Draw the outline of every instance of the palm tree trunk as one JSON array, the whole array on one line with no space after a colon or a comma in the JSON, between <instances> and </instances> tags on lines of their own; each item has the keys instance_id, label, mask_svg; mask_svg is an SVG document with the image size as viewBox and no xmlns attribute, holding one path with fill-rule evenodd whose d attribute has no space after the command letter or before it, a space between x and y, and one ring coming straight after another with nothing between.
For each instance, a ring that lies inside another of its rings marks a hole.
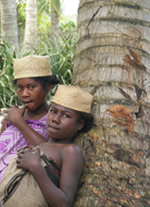
<instances>
[{"instance_id":1,"label":"palm tree trunk","mask_svg":"<svg viewBox=\"0 0 150 207\"><path fill-rule=\"evenodd\" d=\"M134 207L141 207L150 206L150 189L149 185L150 173L150 135L149 130L150 120L150 72L149 68L150 62L150 5L148 0L138 1L134 0L130 1L126 0L102 0L98 1L94 0L80 0L78 15L78 40L74 63L74 74L72 84L81 86L94 94L94 105L93 110L96 126L86 135L78 138L76 141L82 148L85 161L83 173L74 207L89 206L95 207L110 206L119 207L123 206Z\"/></svg>"},{"instance_id":2,"label":"palm tree trunk","mask_svg":"<svg viewBox=\"0 0 150 207\"><path fill-rule=\"evenodd\" d=\"M60 12L59 14L60 10L60 0L51 0L51 24L50 39L52 41L56 41L58 40L59 30L59 18Z\"/></svg>"},{"instance_id":3,"label":"palm tree trunk","mask_svg":"<svg viewBox=\"0 0 150 207\"><path fill-rule=\"evenodd\" d=\"M53 6L52 8L51 6L51 35L54 36L52 37L57 39L57 36L59 32L59 18L58 14Z\"/></svg>"},{"instance_id":4,"label":"palm tree trunk","mask_svg":"<svg viewBox=\"0 0 150 207\"><path fill-rule=\"evenodd\" d=\"M37 1L35 0L27 0L26 13L26 26L25 31L24 46L26 50L32 50L32 48L36 48L37 46Z\"/></svg>"},{"instance_id":5,"label":"palm tree trunk","mask_svg":"<svg viewBox=\"0 0 150 207\"><path fill-rule=\"evenodd\" d=\"M7 0L1 0L1 34L5 41L9 42L10 45L15 49L19 48L18 47L18 34L17 19L16 4L16 0L11 0L13 1Z\"/></svg>"}]
</instances>

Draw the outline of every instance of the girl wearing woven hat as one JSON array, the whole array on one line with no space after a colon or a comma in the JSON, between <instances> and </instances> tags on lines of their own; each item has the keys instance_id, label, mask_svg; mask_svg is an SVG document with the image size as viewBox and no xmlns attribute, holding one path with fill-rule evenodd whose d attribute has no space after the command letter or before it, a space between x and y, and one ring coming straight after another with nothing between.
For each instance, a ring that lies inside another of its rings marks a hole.
<instances>
[{"instance_id":1,"label":"girl wearing woven hat","mask_svg":"<svg viewBox=\"0 0 150 207\"><path fill-rule=\"evenodd\" d=\"M52 85L54 85L58 83L56 76L51 75L49 60L49 56L28 56L18 59L14 59L14 75L15 79L14 82L16 86L17 93L19 98L24 105L20 108L16 106L12 107L5 118L3 123L2 132L0 138L0 182L3 173L11 160L15 157L19 148L28 144L35 146L46 141L47 141L47 137L46 120L48 108L47 99L47 95Z\"/></svg>"},{"instance_id":2,"label":"girl wearing woven hat","mask_svg":"<svg viewBox=\"0 0 150 207\"><path fill-rule=\"evenodd\" d=\"M26 173L18 185L17 190L11 191L12 195L7 194L7 190L5 188L9 173L7 168L7 170L0 185L0 198L3 201L4 207L19 206L25 207L36 206L42 206L49 207L47 206L64 207L72 207L77 189L79 180L81 173L83 163L81 149L72 141L79 132L87 132L92 126L93 117L91 114L91 107L93 96L87 92L76 86L59 85L51 103L47 118L47 125L49 141L33 148L25 149L18 154L18 157L15 162L16 168L21 171L26 170L31 173ZM48 174L42 165L41 159L40 155L41 151L55 163L55 167L51 170L57 175L57 182L54 182L53 179L49 178ZM26 195L20 201L20 192L26 192ZM24 181L32 178L32 182L30 179L30 186L25 186L26 181ZM12 186L7 185L8 188L12 190ZM41 192L36 192L38 187ZM10 163L8 169L12 167ZM33 183L34 188L30 187ZM6 194L4 195L4 190ZM42 198L40 200L41 194Z\"/></svg>"}]
</instances>

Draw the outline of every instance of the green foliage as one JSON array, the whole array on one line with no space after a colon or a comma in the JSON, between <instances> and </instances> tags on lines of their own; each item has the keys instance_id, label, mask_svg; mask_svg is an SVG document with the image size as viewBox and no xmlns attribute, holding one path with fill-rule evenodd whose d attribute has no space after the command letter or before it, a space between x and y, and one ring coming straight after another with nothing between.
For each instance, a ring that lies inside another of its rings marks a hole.
<instances>
[{"instance_id":1,"label":"green foliage","mask_svg":"<svg viewBox=\"0 0 150 207\"><path fill-rule=\"evenodd\" d=\"M56 9L55 10L58 14L60 19L61 17L61 11L60 13L61 7L60 0L37 0L38 16L37 14L38 29L39 33L49 33L51 25L51 9L52 7Z\"/></svg>"},{"instance_id":2,"label":"green foliage","mask_svg":"<svg viewBox=\"0 0 150 207\"><path fill-rule=\"evenodd\" d=\"M76 33L77 29L77 26L75 22L71 20L64 19L60 21L59 29L63 32L71 32L69 33L74 32Z\"/></svg>"},{"instance_id":3,"label":"green foliage","mask_svg":"<svg viewBox=\"0 0 150 207\"><path fill-rule=\"evenodd\" d=\"M12 106L12 105L16 105L20 104L17 94L13 85L14 76L13 63L13 59L16 58L25 56L31 54L28 52L25 53L24 50L13 52L13 48L6 42L5 43L4 39L2 44L0 44L0 108L8 108Z\"/></svg>"},{"instance_id":4,"label":"green foliage","mask_svg":"<svg viewBox=\"0 0 150 207\"><path fill-rule=\"evenodd\" d=\"M38 32L40 33L44 33L48 34L50 30L50 25L51 25L50 21L50 17L46 14L48 13L44 13L43 11L43 13L38 15L37 19L38 27Z\"/></svg>"},{"instance_id":5,"label":"green foliage","mask_svg":"<svg viewBox=\"0 0 150 207\"><path fill-rule=\"evenodd\" d=\"M48 14L49 15L51 11L51 0L37 0L37 3L38 13L41 13L42 15L43 12Z\"/></svg>"},{"instance_id":6,"label":"green foliage","mask_svg":"<svg viewBox=\"0 0 150 207\"><path fill-rule=\"evenodd\" d=\"M24 31L25 25L26 11L26 1L20 0L22 1L18 1L17 4L17 12L18 26L20 31Z\"/></svg>"},{"instance_id":7,"label":"green foliage","mask_svg":"<svg viewBox=\"0 0 150 207\"><path fill-rule=\"evenodd\" d=\"M2 44L0 44L0 108L6 108L12 106L13 104L17 104L18 100L18 99L13 86L12 87L13 73L13 58L12 49L6 42Z\"/></svg>"},{"instance_id":8,"label":"green foliage","mask_svg":"<svg viewBox=\"0 0 150 207\"><path fill-rule=\"evenodd\" d=\"M73 61L76 45L76 38L77 36L76 31L72 31L74 32L67 32L63 33L63 32L56 38L58 39L53 39L52 42L48 36L44 36L39 40L40 44L39 49L38 49L34 52L39 55L48 55L50 58L50 62L53 74L57 75L60 81L60 83L66 84L70 84L72 79L73 69Z\"/></svg>"},{"instance_id":9,"label":"green foliage","mask_svg":"<svg viewBox=\"0 0 150 207\"><path fill-rule=\"evenodd\" d=\"M76 39L77 35L76 30L76 26L73 22L69 21L65 22L64 20L61 24L60 29L61 27L61 33L55 40L51 41L49 36L47 35L43 35L39 36L39 44L38 48L34 50L34 54L41 55L48 55L50 58L50 62L53 75L54 73L59 78L60 82L61 83L66 84L70 84L72 79L73 65L73 59L75 51L76 45ZM29 55L33 51L25 52L23 48L23 47L19 50L15 52L14 53L12 48L8 43L3 41L3 44L0 44L0 108L8 108L12 106L13 105L19 105L20 103L12 83L13 81L13 58L17 58Z\"/></svg>"},{"instance_id":10,"label":"green foliage","mask_svg":"<svg viewBox=\"0 0 150 207\"><path fill-rule=\"evenodd\" d=\"M60 0L51 0L51 5L59 15L60 12L61 4L60 5Z\"/></svg>"}]
</instances>

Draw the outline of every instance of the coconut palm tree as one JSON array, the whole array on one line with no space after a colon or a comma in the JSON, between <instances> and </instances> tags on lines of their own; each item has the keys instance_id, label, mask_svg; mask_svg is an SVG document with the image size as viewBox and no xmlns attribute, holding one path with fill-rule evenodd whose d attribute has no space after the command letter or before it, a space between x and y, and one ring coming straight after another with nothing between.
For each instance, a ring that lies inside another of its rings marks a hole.
<instances>
[{"instance_id":1,"label":"coconut palm tree","mask_svg":"<svg viewBox=\"0 0 150 207\"><path fill-rule=\"evenodd\" d=\"M17 19L16 4L16 0L2 0L0 1L1 5L1 34L4 40L10 43L13 48L16 49L18 48L18 36Z\"/></svg>"},{"instance_id":2,"label":"coconut palm tree","mask_svg":"<svg viewBox=\"0 0 150 207\"><path fill-rule=\"evenodd\" d=\"M51 22L50 35L50 40L52 40L53 42L53 40L58 38L59 30L59 19L60 13L61 1L59 0L38 0L38 5L40 13L41 12L47 12L48 16L50 11L50 18L51 16L50 20ZM49 8L50 5L50 10Z\"/></svg>"},{"instance_id":3,"label":"coconut palm tree","mask_svg":"<svg viewBox=\"0 0 150 207\"><path fill-rule=\"evenodd\" d=\"M77 139L76 142L82 147L85 162L82 176L74 207L85 207L89 206L96 207L119 207L123 206L134 207L143 207L150 206L150 187L149 183L150 175L150 135L149 131L150 121L150 71L149 67L150 63L150 5L148 0L139 1L135 0L102 0L98 1L94 0L80 0L78 15L78 40L74 63L74 72L72 84L78 85L94 94L94 105L93 109L95 120L95 125L89 133Z\"/></svg>"},{"instance_id":4,"label":"coconut palm tree","mask_svg":"<svg viewBox=\"0 0 150 207\"><path fill-rule=\"evenodd\" d=\"M60 0L51 0L51 31L50 29L51 33L50 31L51 35L51 39L57 38L59 33L59 23L60 7Z\"/></svg>"},{"instance_id":5,"label":"coconut palm tree","mask_svg":"<svg viewBox=\"0 0 150 207\"><path fill-rule=\"evenodd\" d=\"M26 50L32 50L33 46L35 49L37 46L37 1L35 0L27 0L26 9L26 20L25 33L24 42L24 46Z\"/></svg>"}]
</instances>

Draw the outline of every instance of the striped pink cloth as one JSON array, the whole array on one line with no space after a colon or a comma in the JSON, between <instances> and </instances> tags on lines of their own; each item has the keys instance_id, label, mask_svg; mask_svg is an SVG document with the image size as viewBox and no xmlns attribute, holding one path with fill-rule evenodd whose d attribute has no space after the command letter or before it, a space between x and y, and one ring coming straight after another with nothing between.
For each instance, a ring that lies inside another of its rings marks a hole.
<instances>
[{"instance_id":1,"label":"striped pink cloth","mask_svg":"<svg viewBox=\"0 0 150 207\"><path fill-rule=\"evenodd\" d=\"M0 139L0 183L4 172L11 160L15 157L16 157L18 149L19 149L24 146L28 145L28 144L22 134L13 124L9 122L7 125L7 129L1 134ZM46 123L47 115L46 115L39 120L26 120L26 121L31 128L32 128L47 139L48 137L48 135L46 127Z\"/></svg>"}]
</instances>

